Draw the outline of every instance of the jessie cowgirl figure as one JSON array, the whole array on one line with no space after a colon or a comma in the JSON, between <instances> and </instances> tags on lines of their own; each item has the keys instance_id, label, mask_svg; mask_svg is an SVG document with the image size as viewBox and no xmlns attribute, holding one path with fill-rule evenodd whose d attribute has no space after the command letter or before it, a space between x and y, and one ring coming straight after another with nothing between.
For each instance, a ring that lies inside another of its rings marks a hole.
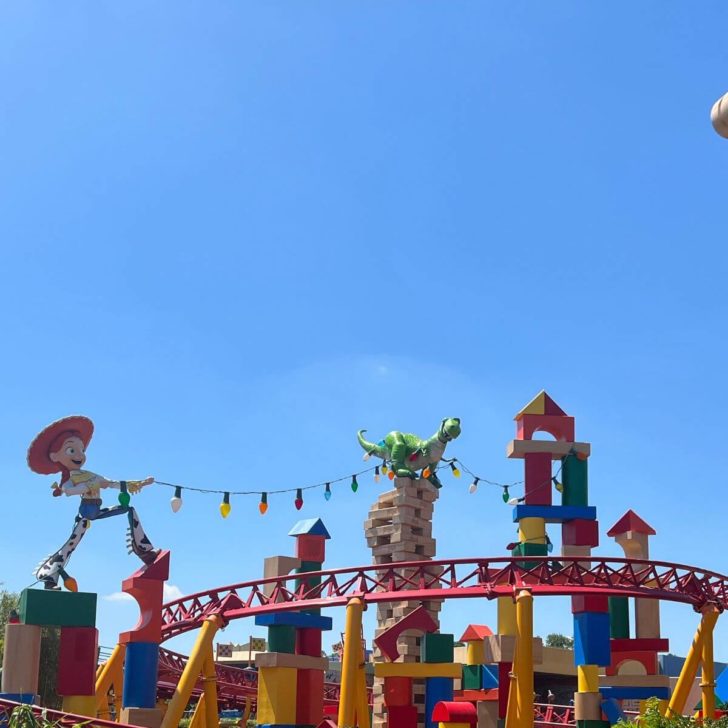
<instances>
[{"instance_id":1,"label":"jessie cowgirl figure","mask_svg":"<svg viewBox=\"0 0 728 728\"><path fill-rule=\"evenodd\" d=\"M128 540L129 551L148 564L154 562L160 550L155 549L144 532L134 508L129 505L129 493L137 493L141 488L154 482L152 476L140 481L112 481L86 470L81 469L86 461L85 451L92 437L94 426L89 418L82 416L70 416L54 422L37 435L28 449L27 460L31 470L40 474L60 473L60 484L53 483L53 495L80 495L81 502L70 537L61 548L46 559L35 571L36 578L43 582L45 589L58 589L59 575L68 590L77 591L76 581L66 573L65 568L72 554L93 521L127 513L129 523ZM100 491L107 488L119 489L119 504L112 507L102 507Z\"/></svg>"}]
</instances>

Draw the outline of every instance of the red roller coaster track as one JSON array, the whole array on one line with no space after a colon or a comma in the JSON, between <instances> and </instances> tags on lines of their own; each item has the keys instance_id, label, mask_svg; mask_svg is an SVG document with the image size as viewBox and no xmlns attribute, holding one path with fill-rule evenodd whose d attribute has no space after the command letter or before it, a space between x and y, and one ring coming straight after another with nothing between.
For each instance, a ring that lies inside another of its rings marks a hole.
<instances>
[{"instance_id":1,"label":"red roller coaster track","mask_svg":"<svg viewBox=\"0 0 728 728\"><path fill-rule=\"evenodd\" d=\"M225 622L266 613L343 606L354 596L363 598L366 602L427 601L460 598L493 598L512 595L516 589L528 588L536 595L548 596L590 594L651 598L686 603L699 611L705 604L713 604L722 611L728 606L728 576L695 567L665 562L592 556L586 557L505 557L408 562L311 572L307 577L320 576L321 583L312 587L295 574L226 586L178 599L163 606L162 641L198 628L207 617L218 614Z\"/></svg>"}]
</instances>

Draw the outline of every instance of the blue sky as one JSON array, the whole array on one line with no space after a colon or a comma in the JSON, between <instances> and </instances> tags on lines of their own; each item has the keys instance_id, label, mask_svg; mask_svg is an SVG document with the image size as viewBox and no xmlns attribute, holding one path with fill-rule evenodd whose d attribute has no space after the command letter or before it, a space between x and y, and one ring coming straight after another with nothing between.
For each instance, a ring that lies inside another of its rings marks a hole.
<instances>
[{"instance_id":1,"label":"blue sky","mask_svg":"<svg viewBox=\"0 0 728 728\"><path fill-rule=\"evenodd\" d=\"M87 467L116 479L146 476L202 487L270 490L328 480L362 468L354 431L365 426L375 438L394 428L429 435L444 416L461 416L464 432L451 451L479 474L499 481L520 479L520 464L504 458L516 411L543 387L577 420L577 437L593 443L590 490L605 530L630 506L657 529L652 556L728 572L724 537L726 473L725 212L728 146L710 127L709 108L728 87L725 3L679 3L269 2L15 4L1 8L0 219L3 329L0 485L4 497L0 580L14 590L30 584L32 567L66 538L78 502L50 497L50 482L26 469L25 449L39 428L62 415L84 412L97 423ZM234 499L231 517L220 519L217 496L188 495L181 513L171 514L168 488L153 486L136 500L149 535L173 553L171 584L183 593L254 578L262 572L262 557L292 550L287 532L298 517L322 516L332 533L329 566L369 563L361 524L381 488L366 479L356 495L342 487L328 504L314 491L297 514L289 496L274 498L262 519L253 499ZM514 535L509 512L494 489L467 495L467 480L447 480L434 517L439 557L499 555ZM123 522L96 523L70 564L82 587L108 597L137 565L125 553ZM458 633L470 622L494 623L494 604L464 600L446 606L442 627ZM135 621L133 605L103 598L98 619L104 645ZM662 620L675 652L685 653L697 619L687 607L668 607ZM563 600L538 600L536 631L570 631L570 612ZM251 626L235 623L221 639L243 642ZM728 659L721 626L715 655ZM619 554L605 536L600 553Z\"/></svg>"}]
</instances>

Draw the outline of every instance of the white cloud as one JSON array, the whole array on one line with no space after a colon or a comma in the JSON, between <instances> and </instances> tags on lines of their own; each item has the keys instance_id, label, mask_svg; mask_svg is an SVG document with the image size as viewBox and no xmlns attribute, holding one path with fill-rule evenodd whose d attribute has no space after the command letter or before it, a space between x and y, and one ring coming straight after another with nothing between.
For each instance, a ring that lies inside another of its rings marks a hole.
<instances>
[{"instance_id":1,"label":"white cloud","mask_svg":"<svg viewBox=\"0 0 728 728\"><path fill-rule=\"evenodd\" d=\"M173 601L182 598L184 595L180 588L173 584L169 584L165 583L163 587L163 601L166 602ZM103 596L103 600L111 602L118 602L133 601L133 597L130 595L123 592L115 592L110 594Z\"/></svg>"},{"instance_id":2,"label":"white cloud","mask_svg":"<svg viewBox=\"0 0 728 728\"><path fill-rule=\"evenodd\" d=\"M116 602L133 601L133 599L130 595L123 592L115 592L108 595L103 596L103 600L111 602Z\"/></svg>"},{"instance_id":3,"label":"white cloud","mask_svg":"<svg viewBox=\"0 0 728 728\"><path fill-rule=\"evenodd\" d=\"M180 588L176 585L170 584L165 583L163 589L163 598L164 602L174 601L183 597L184 595Z\"/></svg>"}]
</instances>

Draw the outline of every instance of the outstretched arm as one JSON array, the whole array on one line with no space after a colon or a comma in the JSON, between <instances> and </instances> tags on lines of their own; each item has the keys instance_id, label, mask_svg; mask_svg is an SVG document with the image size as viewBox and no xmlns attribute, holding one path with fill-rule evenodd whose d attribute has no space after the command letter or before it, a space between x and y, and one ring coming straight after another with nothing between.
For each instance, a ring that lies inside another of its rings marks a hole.
<instances>
[{"instance_id":1,"label":"outstretched arm","mask_svg":"<svg viewBox=\"0 0 728 728\"><path fill-rule=\"evenodd\" d=\"M153 483L155 479L151 476L149 476L142 480L135 480L125 481L129 492L133 493L138 492L142 488ZM106 488L121 489L121 481L113 481L100 478L104 482L99 487Z\"/></svg>"}]
</instances>

